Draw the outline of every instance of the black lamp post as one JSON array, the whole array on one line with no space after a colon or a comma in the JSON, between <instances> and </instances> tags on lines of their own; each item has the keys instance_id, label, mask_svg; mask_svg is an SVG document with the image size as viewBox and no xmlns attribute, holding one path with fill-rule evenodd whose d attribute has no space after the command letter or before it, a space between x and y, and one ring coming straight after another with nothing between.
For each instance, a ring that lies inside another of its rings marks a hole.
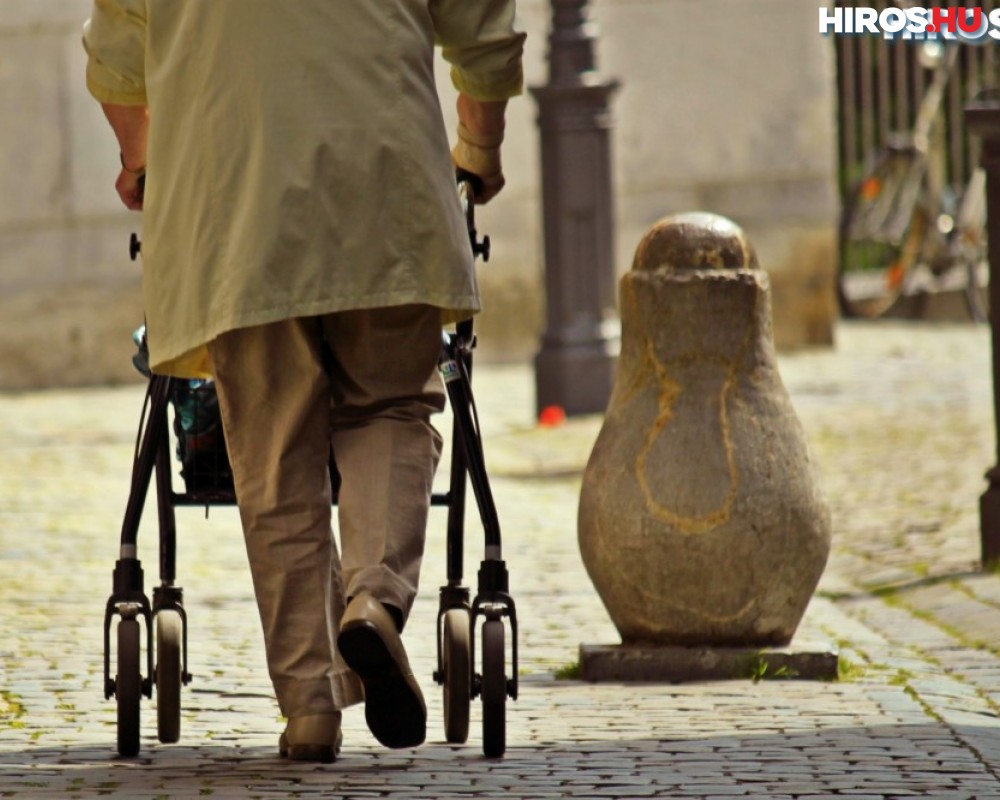
<instances>
[{"instance_id":1,"label":"black lamp post","mask_svg":"<svg viewBox=\"0 0 1000 800\"><path fill-rule=\"evenodd\" d=\"M552 0L553 22L549 40L549 82L531 90L538 104L541 147L545 257L546 327L535 362L537 409L558 405L569 415L604 411L612 388L620 337L615 310L615 275L610 140L612 121L609 102L618 85L617 81L600 79L595 64L596 26L588 19L587 0Z\"/></svg>"},{"instance_id":2,"label":"black lamp post","mask_svg":"<svg viewBox=\"0 0 1000 800\"><path fill-rule=\"evenodd\" d=\"M984 568L1000 562L1000 323L1000 211L1000 99L995 96L989 99L978 99L967 106L965 114L969 131L980 136L982 142L981 163L986 173L987 209L987 244L989 260L989 294L992 340L992 367L994 394L994 417L997 423L998 437L997 452L999 461L985 474L989 485L980 502L981 534L981 557Z\"/></svg>"}]
</instances>

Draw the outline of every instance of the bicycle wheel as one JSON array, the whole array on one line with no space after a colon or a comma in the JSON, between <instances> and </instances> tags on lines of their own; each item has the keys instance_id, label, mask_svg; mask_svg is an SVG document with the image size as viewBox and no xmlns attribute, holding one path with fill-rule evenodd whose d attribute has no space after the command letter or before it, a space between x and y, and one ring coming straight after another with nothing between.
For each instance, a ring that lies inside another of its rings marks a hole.
<instances>
[{"instance_id":1,"label":"bicycle wheel","mask_svg":"<svg viewBox=\"0 0 1000 800\"><path fill-rule=\"evenodd\" d=\"M156 661L155 674L156 678L157 718L158 740L164 743L175 743L179 740L181 723L182 653L183 630L181 616L175 611L165 610L156 615Z\"/></svg>"},{"instance_id":2,"label":"bicycle wheel","mask_svg":"<svg viewBox=\"0 0 1000 800\"><path fill-rule=\"evenodd\" d=\"M124 619L119 622L117 630L117 673L115 683L115 692L117 707L117 745L119 754L124 757L134 757L139 753L140 723L140 704L142 693L142 682L140 668L140 625L136 619Z\"/></svg>"},{"instance_id":3,"label":"bicycle wheel","mask_svg":"<svg viewBox=\"0 0 1000 800\"><path fill-rule=\"evenodd\" d=\"M876 318L889 310L903 291L908 277L919 260L930 226L927 212L918 202L923 169L913 155L904 152L887 157L857 185L846 203L839 230L840 264L837 286L839 304L844 317Z\"/></svg>"},{"instance_id":4,"label":"bicycle wheel","mask_svg":"<svg viewBox=\"0 0 1000 800\"><path fill-rule=\"evenodd\" d=\"M482 692L483 714L483 752L488 757L501 757L505 751L505 706L507 694L505 670L504 625L500 620L487 620L482 627Z\"/></svg>"}]
</instances>

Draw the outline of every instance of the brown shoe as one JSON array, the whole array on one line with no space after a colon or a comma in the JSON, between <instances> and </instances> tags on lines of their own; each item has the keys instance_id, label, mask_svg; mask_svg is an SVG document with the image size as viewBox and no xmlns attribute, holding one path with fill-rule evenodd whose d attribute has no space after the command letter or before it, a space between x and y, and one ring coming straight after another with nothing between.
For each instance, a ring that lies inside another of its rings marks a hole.
<instances>
[{"instance_id":1,"label":"brown shoe","mask_svg":"<svg viewBox=\"0 0 1000 800\"><path fill-rule=\"evenodd\" d=\"M420 688L411 671L405 650L393 620L382 604L366 593L354 598L347 607L338 636L338 647L345 661L359 676L364 686L366 722L378 742L389 748L406 748L421 744L426 738L426 708Z\"/></svg>"},{"instance_id":2,"label":"brown shoe","mask_svg":"<svg viewBox=\"0 0 1000 800\"><path fill-rule=\"evenodd\" d=\"M281 757L296 761L331 763L336 759L342 744L341 721L341 712L331 714L311 715L289 718L286 728L279 738L279 753Z\"/></svg>"}]
</instances>

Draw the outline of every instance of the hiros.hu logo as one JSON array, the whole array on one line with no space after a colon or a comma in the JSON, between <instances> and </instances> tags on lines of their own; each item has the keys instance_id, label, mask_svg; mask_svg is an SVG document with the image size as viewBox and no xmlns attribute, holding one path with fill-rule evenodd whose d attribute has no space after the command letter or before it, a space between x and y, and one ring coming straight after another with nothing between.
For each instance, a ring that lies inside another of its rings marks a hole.
<instances>
[{"instance_id":1,"label":"hiros.hu logo","mask_svg":"<svg viewBox=\"0 0 1000 800\"><path fill-rule=\"evenodd\" d=\"M819 33L824 34L876 34L888 39L955 41L972 44L980 44L1000 39L1000 8L988 12L981 7L918 7L877 9L870 7L856 7L819 8Z\"/></svg>"}]
</instances>

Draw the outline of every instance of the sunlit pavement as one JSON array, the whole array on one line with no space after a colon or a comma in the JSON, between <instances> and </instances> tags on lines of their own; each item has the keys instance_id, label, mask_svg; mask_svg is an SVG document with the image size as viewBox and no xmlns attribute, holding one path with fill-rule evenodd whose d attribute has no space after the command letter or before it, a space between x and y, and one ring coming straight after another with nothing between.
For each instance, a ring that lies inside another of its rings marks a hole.
<instances>
[{"instance_id":1,"label":"sunlit pavement","mask_svg":"<svg viewBox=\"0 0 1000 800\"><path fill-rule=\"evenodd\" d=\"M813 448L834 519L834 554L799 633L840 647L842 680L834 682L761 679L678 685L590 684L571 679L580 644L617 643L618 637L580 562L576 539L576 513L582 469L602 422L597 415L542 429L534 422L533 375L529 366L477 366L475 382L487 460L499 510L520 625L520 699L507 705L507 751L503 760L483 758L480 705L473 703L471 735L464 747L444 743L441 691L433 682L437 588L444 580L444 516L433 511L422 593L404 637L429 703L429 742L416 750L386 751L370 736L360 707L345 713L343 754L333 765L291 764L278 758L276 744L282 725L271 693L238 522L233 509L179 510L179 575L190 619L190 668L196 678L184 691L181 741L173 746L156 743L155 701L143 701L142 750L137 760L115 757L115 701L103 699L102 630L143 395L142 386L0 396L0 797L260 798L283 797L499 798L760 797L1000 797L1000 577L978 572L978 500L986 485L982 474L996 462L988 330L973 325L840 324L835 349L781 356L781 373ZM156 580L155 513L148 513L139 541L149 588ZM469 519L466 572L474 586L482 538L473 509Z\"/></svg>"}]
</instances>

